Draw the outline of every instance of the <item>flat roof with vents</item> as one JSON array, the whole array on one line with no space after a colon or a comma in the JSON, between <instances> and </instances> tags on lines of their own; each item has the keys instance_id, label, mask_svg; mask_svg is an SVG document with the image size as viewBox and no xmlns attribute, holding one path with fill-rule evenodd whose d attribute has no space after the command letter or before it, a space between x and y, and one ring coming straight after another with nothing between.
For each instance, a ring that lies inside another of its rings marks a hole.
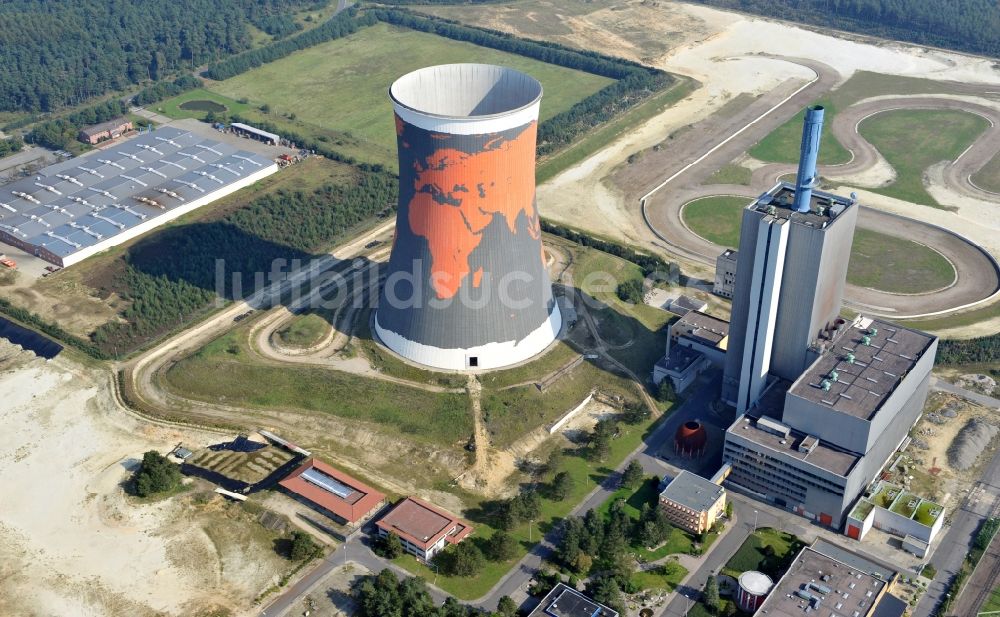
<instances>
[{"instance_id":1,"label":"flat roof with vents","mask_svg":"<svg viewBox=\"0 0 1000 617\"><path fill-rule=\"evenodd\" d=\"M279 483L285 489L328 511L349 524L353 524L365 518L384 501L385 495L348 475L316 459L309 459Z\"/></svg>"},{"instance_id":2,"label":"flat roof with vents","mask_svg":"<svg viewBox=\"0 0 1000 617\"><path fill-rule=\"evenodd\" d=\"M865 559L859 559L855 564L847 563L810 547L805 547L798 555L755 614L770 617L799 617L809 615L818 615L824 617L871 617L883 598L888 582L858 567L864 563ZM838 554L848 554L847 549L839 549Z\"/></svg>"},{"instance_id":3,"label":"flat roof with vents","mask_svg":"<svg viewBox=\"0 0 1000 617\"><path fill-rule=\"evenodd\" d=\"M562 583L558 583L542 600L536 608L530 613L528 617L619 617L617 612L595 601L576 590Z\"/></svg>"},{"instance_id":4,"label":"flat roof with vents","mask_svg":"<svg viewBox=\"0 0 1000 617\"><path fill-rule=\"evenodd\" d=\"M175 127L164 127L80 157L50 166L30 176L0 187L0 241L65 266L133 237L277 171L277 165L267 158Z\"/></svg>"},{"instance_id":5,"label":"flat roof with vents","mask_svg":"<svg viewBox=\"0 0 1000 617\"><path fill-rule=\"evenodd\" d=\"M839 412L870 421L897 386L923 356L936 338L931 335L891 323L870 319L859 319L834 340L828 342L825 351L791 386L789 393Z\"/></svg>"}]
</instances>

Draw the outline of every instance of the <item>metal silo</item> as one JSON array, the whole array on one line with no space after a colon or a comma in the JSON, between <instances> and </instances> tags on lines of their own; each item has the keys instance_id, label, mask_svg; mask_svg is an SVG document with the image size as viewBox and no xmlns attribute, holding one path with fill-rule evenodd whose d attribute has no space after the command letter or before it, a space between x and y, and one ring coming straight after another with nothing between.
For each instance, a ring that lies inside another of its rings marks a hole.
<instances>
[{"instance_id":1,"label":"metal silo","mask_svg":"<svg viewBox=\"0 0 1000 617\"><path fill-rule=\"evenodd\" d=\"M456 370L496 368L518 363L539 353L556 338L562 321L544 264L539 219L535 201L535 146L542 87L536 79L509 68L478 64L451 64L423 68L399 78L388 90L395 112L400 180L396 234L374 324L380 342L409 360L436 368Z\"/></svg>"}]
</instances>

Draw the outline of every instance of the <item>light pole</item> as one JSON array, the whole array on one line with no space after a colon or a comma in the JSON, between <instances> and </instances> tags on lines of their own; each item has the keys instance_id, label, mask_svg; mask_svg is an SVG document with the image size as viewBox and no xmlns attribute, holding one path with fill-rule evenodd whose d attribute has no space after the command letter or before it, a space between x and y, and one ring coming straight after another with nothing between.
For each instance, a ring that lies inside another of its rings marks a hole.
<instances>
[{"instance_id":1,"label":"light pole","mask_svg":"<svg viewBox=\"0 0 1000 617\"><path fill-rule=\"evenodd\" d=\"M758 511L754 509L754 514L755 516L754 521L753 532L755 533L757 528L758 522Z\"/></svg>"}]
</instances>

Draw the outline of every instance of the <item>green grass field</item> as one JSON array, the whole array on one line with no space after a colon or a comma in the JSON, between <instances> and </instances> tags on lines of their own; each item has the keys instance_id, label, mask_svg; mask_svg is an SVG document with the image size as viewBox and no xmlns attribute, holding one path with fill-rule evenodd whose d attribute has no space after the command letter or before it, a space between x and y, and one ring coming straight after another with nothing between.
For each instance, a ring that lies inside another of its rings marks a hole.
<instances>
[{"instance_id":1,"label":"green grass field","mask_svg":"<svg viewBox=\"0 0 1000 617\"><path fill-rule=\"evenodd\" d=\"M692 232L709 241L724 247L738 248L742 216L741 212L748 204L750 200L744 197L726 196L712 196L695 200L684 205L682 211L682 219Z\"/></svg>"},{"instance_id":2,"label":"green grass field","mask_svg":"<svg viewBox=\"0 0 1000 617\"><path fill-rule=\"evenodd\" d=\"M706 185L729 184L742 185L749 185L752 177L752 170L742 166L731 163L725 165L711 175L703 184Z\"/></svg>"},{"instance_id":3,"label":"green grass field","mask_svg":"<svg viewBox=\"0 0 1000 617\"><path fill-rule=\"evenodd\" d=\"M851 284L899 293L919 293L942 288L951 284L957 275L951 263L939 253L928 247L912 241L866 229L858 228L855 232L847 279Z\"/></svg>"},{"instance_id":4,"label":"green grass field","mask_svg":"<svg viewBox=\"0 0 1000 617\"><path fill-rule=\"evenodd\" d=\"M774 581L782 574L787 564L801 548L803 544L792 534L769 528L763 528L750 535L722 569L722 573L737 578L742 573L749 570L757 570L769 575Z\"/></svg>"},{"instance_id":5,"label":"green grass field","mask_svg":"<svg viewBox=\"0 0 1000 617\"><path fill-rule=\"evenodd\" d=\"M991 594L980 610L980 614L984 617L989 614L1000 615L1000 584L991 593Z\"/></svg>"},{"instance_id":6,"label":"green grass field","mask_svg":"<svg viewBox=\"0 0 1000 617\"><path fill-rule=\"evenodd\" d=\"M925 189L923 179L924 174L928 168L942 161L953 161L987 129L988 121L978 116L959 111L915 110L898 110L881 113L864 120L858 127L859 133L881 153L897 172L897 179L886 187L872 190L879 193L913 203L935 207L941 207Z\"/></svg>"},{"instance_id":7,"label":"green grass field","mask_svg":"<svg viewBox=\"0 0 1000 617\"><path fill-rule=\"evenodd\" d=\"M806 110L802 110L793 118L765 137L748 151L750 155L762 161L781 163L798 163L802 134L802 125ZM832 118L836 112L836 107L830 100L822 99L815 102L825 107L825 120L822 133L822 146L818 164L825 165L843 164L851 160L851 154L832 134Z\"/></svg>"},{"instance_id":8,"label":"green grass field","mask_svg":"<svg viewBox=\"0 0 1000 617\"><path fill-rule=\"evenodd\" d=\"M396 78L429 63L474 62L502 64L531 74L542 82L545 94L540 112L543 120L567 109L577 102L611 83L610 79L471 44L385 24L378 24L346 37L305 49L227 80L209 84L209 89L232 99L248 98L255 107L267 103L275 115L294 113L298 120L320 127L342 132L375 146L376 150L393 153L396 139L387 89Z\"/></svg>"},{"instance_id":9,"label":"green grass field","mask_svg":"<svg viewBox=\"0 0 1000 617\"><path fill-rule=\"evenodd\" d=\"M848 270L847 281L852 284L893 293L925 293L949 285L955 278L955 268L941 254L926 246L912 241L867 229L858 228L855 232L851 261ZM745 198L717 196L697 200L685 205L682 212L683 220L694 233L721 246L737 248L741 224L741 212L748 202Z\"/></svg>"},{"instance_id":10,"label":"green grass field","mask_svg":"<svg viewBox=\"0 0 1000 617\"><path fill-rule=\"evenodd\" d=\"M282 344L287 347L305 349L317 344L329 331L331 327L327 317L317 313L310 312L294 316L286 326L276 332Z\"/></svg>"},{"instance_id":11,"label":"green grass field","mask_svg":"<svg viewBox=\"0 0 1000 617\"><path fill-rule=\"evenodd\" d=\"M1000 152L982 168L977 173L972 176L972 182L977 186L985 190L997 193L1000 193Z\"/></svg>"},{"instance_id":12,"label":"green grass field","mask_svg":"<svg viewBox=\"0 0 1000 617\"><path fill-rule=\"evenodd\" d=\"M472 430L472 421L467 397L463 394L438 394L375 379L362 379L350 374L327 369L257 364L247 348L248 326L241 325L171 367L163 378L170 389L194 399L257 408L282 408L314 413L329 413L348 419L374 423L388 432L429 443L451 446L468 437Z\"/></svg>"},{"instance_id":13,"label":"green grass field","mask_svg":"<svg viewBox=\"0 0 1000 617\"><path fill-rule=\"evenodd\" d=\"M149 109L175 119L184 118L196 118L201 119L205 117L207 112L194 109L182 109L181 105L195 101L209 101L225 107L225 113L234 114L244 114L251 109L251 105L240 103L234 99L203 88L197 88L161 102L148 105Z\"/></svg>"},{"instance_id":14,"label":"green grass field","mask_svg":"<svg viewBox=\"0 0 1000 617\"><path fill-rule=\"evenodd\" d=\"M658 568L642 572L637 572L632 575L631 582L636 589L643 590L663 590L669 592L673 590L688 573L688 570L678 563L669 561Z\"/></svg>"}]
</instances>

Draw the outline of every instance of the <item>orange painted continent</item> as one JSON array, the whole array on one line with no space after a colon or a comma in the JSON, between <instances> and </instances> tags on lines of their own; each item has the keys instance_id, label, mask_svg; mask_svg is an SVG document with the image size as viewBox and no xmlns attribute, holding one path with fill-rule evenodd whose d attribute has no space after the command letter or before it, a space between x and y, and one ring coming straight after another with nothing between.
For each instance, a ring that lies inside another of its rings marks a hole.
<instances>
[{"instance_id":1,"label":"orange painted continent","mask_svg":"<svg viewBox=\"0 0 1000 617\"><path fill-rule=\"evenodd\" d=\"M439 298L452 298L470 274L469 256L480 244L483 232L497 214L503 218L511 234L516 233L517 218L523 211L529 222L529 232L533 238L540 238L539 222L534 203L534 168L536 124L532 123L515 138L500 142L498 138L487 143L492 149L470 154L452 148L442 148L414 166L414 196L409 205L409 225L414 233L427 239L431 258L431 284Z\"/></svg>"}]
</instances>

